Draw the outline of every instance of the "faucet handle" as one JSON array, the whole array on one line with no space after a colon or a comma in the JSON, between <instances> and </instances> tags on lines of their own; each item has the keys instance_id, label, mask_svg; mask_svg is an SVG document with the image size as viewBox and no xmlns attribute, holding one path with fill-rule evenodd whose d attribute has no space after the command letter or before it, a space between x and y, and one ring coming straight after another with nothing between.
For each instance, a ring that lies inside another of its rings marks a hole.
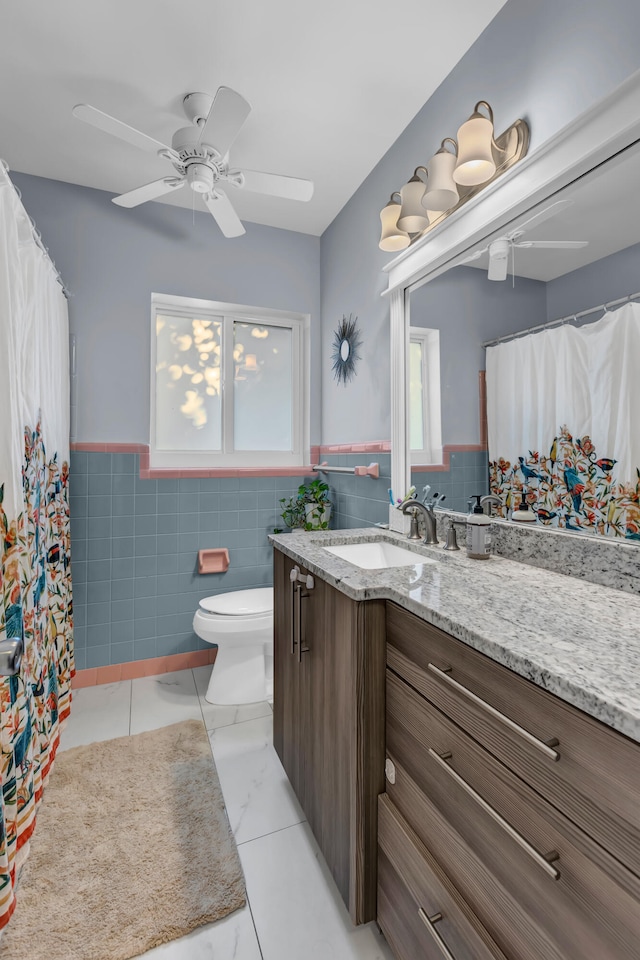
<instances>
[{"instance_id":1,"label":"faucet handle","mask_svg":"<svg viewBox=\"0 0 640 960\"><path fill-rule=\"evenodd\" d=\"M457 540L456 525L467 526L467 521L461 521L450 519L447 531L447 536L445 544L443 545L443 549L450 551L459 551L460 549Z\"/></svg>"}]
</instances>

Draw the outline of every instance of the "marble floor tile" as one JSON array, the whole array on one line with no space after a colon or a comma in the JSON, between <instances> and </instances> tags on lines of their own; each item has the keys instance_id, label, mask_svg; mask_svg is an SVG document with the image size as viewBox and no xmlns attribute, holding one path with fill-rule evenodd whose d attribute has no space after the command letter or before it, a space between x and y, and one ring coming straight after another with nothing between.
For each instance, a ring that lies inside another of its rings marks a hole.
<instances>
[{"instance_id":1,"label":"marble floor tile","mask_svg":"<svg viewBox=\"0 0 640 960\"><path fill-rule=\"evenodd\" d=\"M193 675L191 670L183 670L150 677L139 678L132 681L131 716L131 735L190 719L202 720L202 713Z\"/></svg>"},{"instance_id":2,"label":"marble floor tile","mask_svg":"<svg viewBox=\"0 0 640 960\"><path fill-rule=\"evenodd\" d=\"M192 669L207 731L225 726L270 715L271 709L267 701L242 705L226 706L209 704L205 699L205 695L213 668L209 665Z\"/></svg>"},{"instance_id":3,"label":"marble floor tile","mask_svg":"<svg viewBox=\"0 0 640 960\"><path fill-rule=\"evenodd\" d=\"M254 921L264 960L383 960L392 960L390 949L374 924L354 927L306 822L240 845L239 849Z\"/></svg>"},{"instance_id":4,"label":"marble floor tile","mask_svg":"<svg viewBox=\"0 0 640 960\"><path fill-rule=\"evenodd\" d=\"M261 960L261 955L253 924L249 907L248 906L217 922L200 928L187 936L155 948L142 955L140 960Z\"/></svg>"},{"instance_id":5,"label":"marble floor tile","mask_svg":"<svg viewBox=\"0 0 640 960\"><path fill-rule=\"evenodd\" d=\"M272 744L272 715L215 729L209 735L231 826L238 844L303 821L304 816Z\"/></svg>"},{"instance_id":6,"label":"marble floor tile","mask_svg":"<svg viewBox=\"0 0 640 960\"><path fill-rule=\"evenodd\" d=\"M83 688L73 692L71 712L62 733L60 749L64 750L76 746L128 735L130 726L131 692L131 681L122 681L114 683Z\"/></svg>"}]
</instances>

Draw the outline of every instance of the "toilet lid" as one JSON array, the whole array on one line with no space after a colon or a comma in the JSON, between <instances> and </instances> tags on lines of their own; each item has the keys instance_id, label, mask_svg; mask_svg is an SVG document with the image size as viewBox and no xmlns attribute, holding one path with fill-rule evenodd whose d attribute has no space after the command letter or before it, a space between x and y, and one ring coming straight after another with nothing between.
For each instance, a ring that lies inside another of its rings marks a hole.
<instances>
[{"instance_id":1,"label":"toilet lid","mask_svg":"<svg viewBox=\"0 0 640 960\"><path fill-rule=\"evenodd\" d=\"M200 607L207 612L230 616L243 616L270 613L273 609L273 588L269 587L235 591L205 598L200 601Z\"/></svg>"}]
</instances>

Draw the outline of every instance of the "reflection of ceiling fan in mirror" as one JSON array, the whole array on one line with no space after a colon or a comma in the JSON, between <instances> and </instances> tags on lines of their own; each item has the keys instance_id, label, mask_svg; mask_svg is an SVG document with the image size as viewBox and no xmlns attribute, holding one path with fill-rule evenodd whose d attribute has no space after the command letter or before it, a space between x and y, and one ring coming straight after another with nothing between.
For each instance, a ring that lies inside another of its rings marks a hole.
<instances>
[{"instance_id":1,"label":"reflection of ceiling fan in mirror","mask_svg":"<svg viewBox=\"0 0 640 960\"><path fill-rule=\"evenodd\" d=\"M173 135L171 148L88 104L78 104L72 109L75 117L141 149L153 153L169 161L177 174L154 181L113 199L120 206L133 207L150 200L155 200L188 184L195 193L201 194L206 205L225 237L237 237L246 232L222 185L286 199L309 201L313 194L313 183L307 180L262 172L230 168L228 152L251 110L249 103L231 88L220 86L214 98L202 93L188 94L183 101L183 108L192 125L180 129Z\"/></svg>"},{"instance_id":2,"label":"reflection of ceiling fan in mirror","mask_svg":"<svg viewBox=\"0 0 640 960\"><path fill-rule=\"evenodd\" d=\"M488 280L502 281L506 279L508 271L509 257L514 257L515 250L548 249L560 250L565 249L579 249L587 246L589 241L557 240L529 240L523 239L534 223L538 225L545 220L557 215L559 211L569 205L572 201L558 201L540 212L510 232L492 241L486 246L459 262L463 264L477 260L485 253L489 253Z\"/></svg>"}]
</instances>

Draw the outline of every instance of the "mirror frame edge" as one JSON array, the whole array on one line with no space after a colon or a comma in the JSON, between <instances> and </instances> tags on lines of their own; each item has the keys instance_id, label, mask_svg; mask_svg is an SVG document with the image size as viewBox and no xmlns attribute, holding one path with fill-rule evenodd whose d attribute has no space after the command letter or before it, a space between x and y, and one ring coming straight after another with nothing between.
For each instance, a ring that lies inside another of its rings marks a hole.
<instances>
[{"instance_id":1,"label":"mirror frame edge","mask_svg":"<svg viewBox=\"0 0 640 960\"><path fill-rule=\"evenodd\" d=\"M408 301L411 285L433 279L450 267L451 261L526 212L530 212L539 204L640 137L640 120L636 109L640 95L640 70L516 165L433 231L395 258L383 268L388 275L388 285L382 295L390 298L391 471L392 490L405 492L411 484L411 460L409 448L408 386Z\"/></svg>"}]
</instances>

